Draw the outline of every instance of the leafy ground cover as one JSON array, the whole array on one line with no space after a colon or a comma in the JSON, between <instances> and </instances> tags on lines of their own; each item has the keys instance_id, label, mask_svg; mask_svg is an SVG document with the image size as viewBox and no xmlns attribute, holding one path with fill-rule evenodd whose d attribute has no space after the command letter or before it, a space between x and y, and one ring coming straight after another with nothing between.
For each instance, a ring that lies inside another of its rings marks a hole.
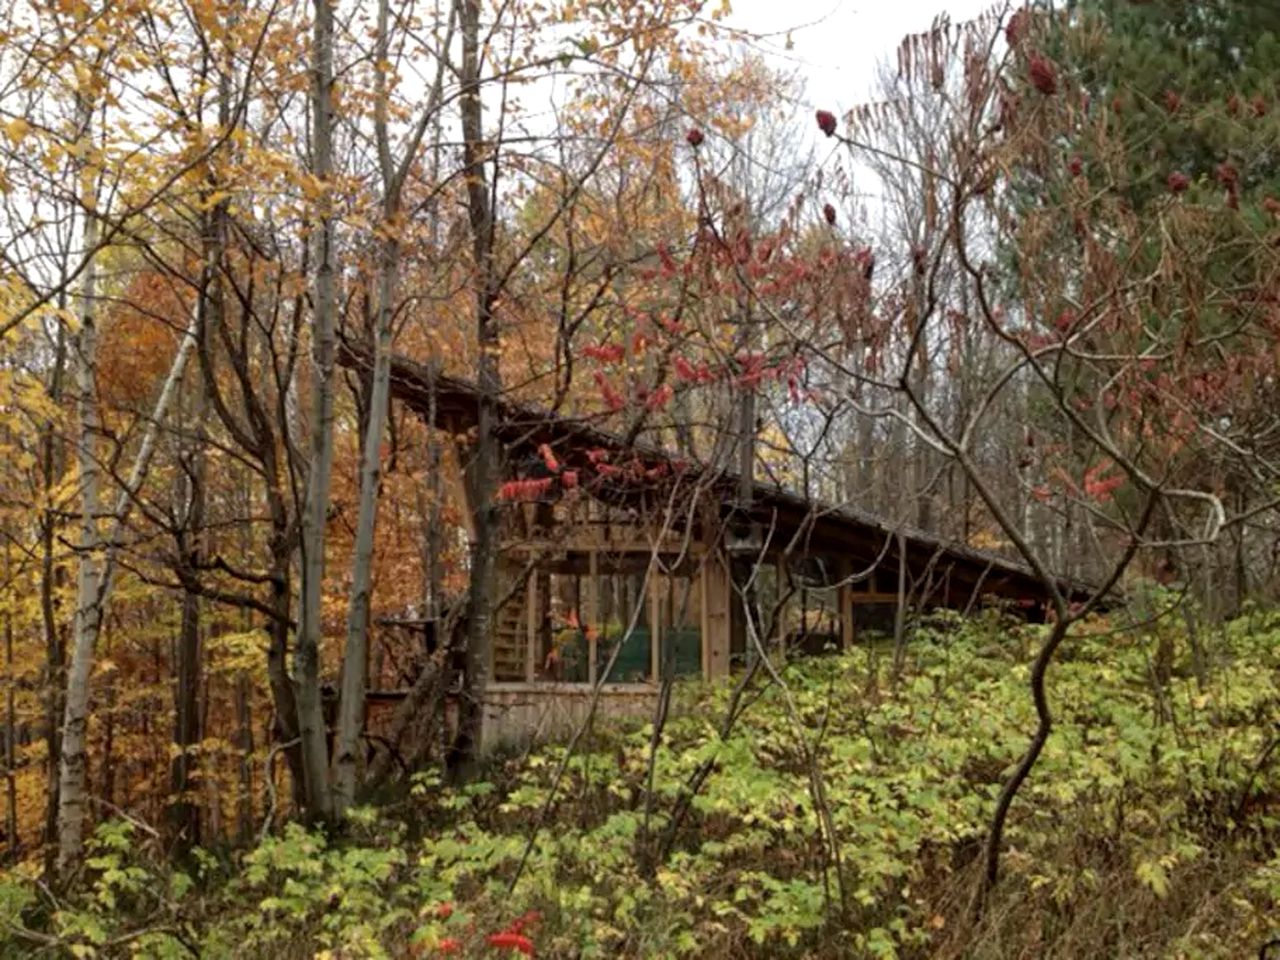
<instances>
[{"instance_id":1,"label":"leafy ground cover","mask_svg":"<svg viewBox=\"0 0 1280 960\"><path fill-rule=\"evenodd\" d=\"M1006 838L1002 879L976 924L971 910L983 838L999 784L1021 751L1035 719L1026 689L1027 664L1042 628L985 621L930 620L916 629L904 671L894 679L889 658L873 648L789 665L784 685L755 680L742 696L743 712L727 738L719 734L732 687L684 687L660 738L645 724L599 729L569 757L561 744L496 759L486 780L455 789L430 772L416 775L407 794L358 810L340 839L293 824L247 851L199 851L184 870L164 867L143 826L119 820L98 829L84 887L55 895L19 869L0 882L0 917L9 938L2 955L277 957L521 956L572 957L1249 957L1280 930L1280 750L1280 614L1256 611L1221 628L1189 634L1181 616L1123 630L1118 620L1092 620L1072 635L1050 677L1057 727L1044 755L1016 802ZM694 797L687 788L700 767L710 771Z\"/></svg>"}]
</instances>

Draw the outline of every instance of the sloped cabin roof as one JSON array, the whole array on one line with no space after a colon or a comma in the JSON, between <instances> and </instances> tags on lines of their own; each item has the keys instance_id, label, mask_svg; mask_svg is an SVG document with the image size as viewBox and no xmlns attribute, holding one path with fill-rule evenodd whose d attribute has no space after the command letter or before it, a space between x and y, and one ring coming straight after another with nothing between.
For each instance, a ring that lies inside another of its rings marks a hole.
<instances>
[{"instance_id":1,"label":"sloped cabin roof","mask_svg":"<svg viewBox=\"0 0 1280 960\"><path fill-rule=\"evenodd\" d=\"M899 537L905 545L907 564L914 576L929 568L937 581L946 581L948 598L965 598L975 591L1014 600L1042 602L1048 598L1045 586L1028 566L1000 554L960 543L855 508L818 501L772 483L756 481L752 500L756 518L776 531L774 542L782 543L801 529L806 550L848 558L856 566L878 562L897 575ZM541 444L548 444L565 468L592 469L601 451L671 468L679 462L669 450L602 429L585 417L573 417L500 397L496 431L510 452L532 458ZM438 427L458 435L477 425L480 391L474 383L437 372L433 378L427 367L399 354L392 358L391 394L427 420L433 409ZM706 465L681 465L682 477L699 476L719 493L725 510L731 509L740 478L731 471L711 471ZM348 367L369 369L369 354L348 344L339 350L339 362ZM1072 600L1083 600L1089 593L1087 585L1061 580L1058 585Z\"/></svg>"}]
</instances>

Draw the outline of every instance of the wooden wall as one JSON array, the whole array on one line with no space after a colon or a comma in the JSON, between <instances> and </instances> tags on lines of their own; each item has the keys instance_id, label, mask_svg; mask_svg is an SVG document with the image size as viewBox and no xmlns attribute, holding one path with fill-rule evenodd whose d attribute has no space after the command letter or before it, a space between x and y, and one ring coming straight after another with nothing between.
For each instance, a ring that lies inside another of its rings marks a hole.
<instances>
[{"instance_id":1,"label":"wooden wall","mask_svg":"<svg viewBox=\"0 0 1280 960\"><path fill-rule=\"evenodd\" d=\"M580 684L537 683L533 684L491 684L483 697L485 711L482 750L489 752L504 745L522 746L531 742L569 736L581 725L589 711L592 695L590 688ZM658 695L658 686L649 684L608 684L603 688L596 710L596 721L624 718L644 718L652 715Z\"/></svg>"}]
</instances>

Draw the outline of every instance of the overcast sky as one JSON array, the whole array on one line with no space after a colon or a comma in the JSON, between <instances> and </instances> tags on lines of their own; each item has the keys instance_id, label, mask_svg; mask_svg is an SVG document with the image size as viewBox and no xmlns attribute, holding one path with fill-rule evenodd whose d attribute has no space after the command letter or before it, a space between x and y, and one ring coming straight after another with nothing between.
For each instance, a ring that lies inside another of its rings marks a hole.
<instances>
[{"instance_id":1,"label":"overcast sky","mask_svg":"<svg viewBox=\"0 0 1280 960\"><path fill-rule=\"evenodd\" d=\"M759 44L760 48L773 50L777 64L794 66L806 82L806 98L810 104L842 111L866 100L878 62L892 56L904 35L925 31L938 13L947 12L953 21L962 21L996 5L999 0L732 0L731 26L753 32L778 35ZM792 30L793 50L784 51L785 31Z\"/></svg>"}]
</instances>

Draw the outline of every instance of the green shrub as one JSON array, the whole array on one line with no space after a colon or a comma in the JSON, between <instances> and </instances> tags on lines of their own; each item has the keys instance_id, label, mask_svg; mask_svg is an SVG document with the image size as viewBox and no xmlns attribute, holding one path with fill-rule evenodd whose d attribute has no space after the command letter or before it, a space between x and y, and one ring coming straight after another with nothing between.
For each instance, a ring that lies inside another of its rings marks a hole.
<instances>
[{"instance_id":1,"label":"green shrub","mask_svg":"<svg viewBox=\"0 0 1280 960\"><path fill-rule=\"evenodd\" d=\"M433 774L419 775L396 813L357 810L340 843L294 824L242 856L234 875L168 873L138 860L127 824L98 830L88 885L52 910L29 879L13 873L0 884L0 919L19 942L41 937L78 956L316 956L495 955L523 942L550 957L759 956L763 957L1248 956L1271 931L1280 890L1280 778L1268 752L1280 713L1280 615L1256 611L1206 638L1211 667L1192 664L1188 640L1168 618L1134 630L1100 619L1078 627L1049 675L1056 731L1012 811L1002 863L1004 874L979 928L968 919L978 860L997 790L1025 746L1035 715L1026 689L1027 667L1041 628L985 619L928 618L917 627L904 673L895 685L886 662L867 649L786 666L786 691L762 682L729 737L718 735L731 688L690 686L666 728L649 784L650 725L607 726L566 763L563 745L503 760L485 783L450 789ZM1171 643L1178 662L1165 679L1151 670L1157 646ZM705 763L712 771L677 824L688 780ZM549 817L529 840L562 763L565 772Z\"/></svg>"}]
</instances>

